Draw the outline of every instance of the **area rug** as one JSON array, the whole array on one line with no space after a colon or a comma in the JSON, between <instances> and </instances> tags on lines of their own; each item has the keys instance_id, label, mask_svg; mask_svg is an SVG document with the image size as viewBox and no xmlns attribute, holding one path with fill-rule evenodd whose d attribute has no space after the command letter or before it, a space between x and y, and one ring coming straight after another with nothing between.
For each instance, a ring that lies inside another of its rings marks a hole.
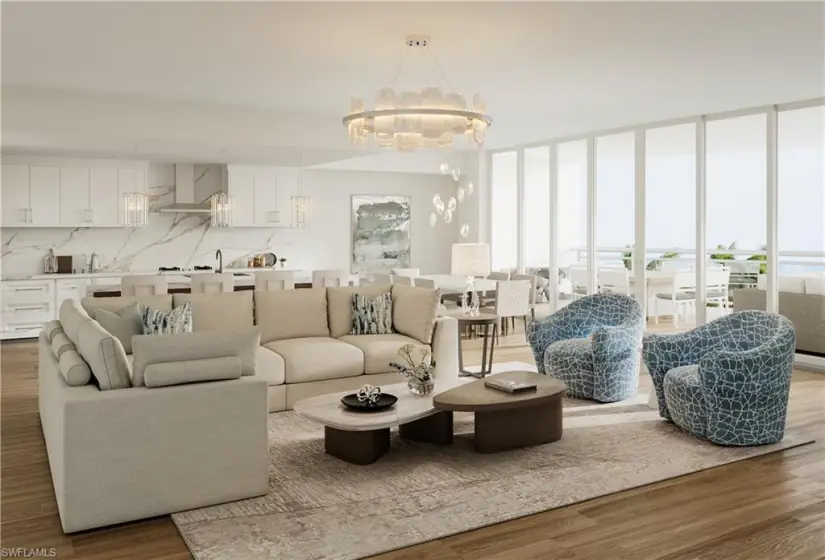
<instances>
[{"instance_id":1,"label":"area rug","mask_svg":"<svg viewBox=\"0 0 825 560\"><path fill-rule=\"evenodd\" d=\"M266 496L174 514L173 519L196 560L270 559L275 560L353 560L400 548L769 453L811 442L789 431L782 443L754 448L724 448L701 441L659 418L657 411L646 407L647 395L640 395L629 401L608 405L566 400L563 439L553 444L489 455L475 454L472 448L472 416L464 413L455 415L456 441L448 447L405 441L394 434L390 452L370 466L354 466L323 453L323 427L288 411L269 415L270 456L270 488Z\"/></svg>"}]
</instances>

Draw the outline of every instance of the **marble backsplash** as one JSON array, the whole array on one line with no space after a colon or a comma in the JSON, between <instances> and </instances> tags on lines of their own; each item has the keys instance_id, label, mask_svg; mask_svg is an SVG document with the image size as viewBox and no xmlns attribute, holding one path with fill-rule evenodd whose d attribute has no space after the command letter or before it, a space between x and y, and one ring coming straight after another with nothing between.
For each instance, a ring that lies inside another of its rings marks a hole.
<instances>
[{"instance_id":1,"label":"marble backsplash","mask_svg":"<svg viewBox=\"0 0 825 560\"><path fill-rule=\"evenodd\" d=\"M152 214L153 211L173 203L175 175L173 164L150 164L148 175L148 191L150 199L150 213L147 226L139 228L2 228L2 275L7 276L18 274L42 273L44 258L50 248L58 255L71 255L82 262L93 253L97 253L103 271L139 271L154 270L161 266L191 267L195 265L216 265L215 252L222 249L225 267L235 260L259 253L272 252L289 259L288 264L290 268L300 267L301 263L292 261L289 249L301 231L248 228L227 229L211 228L209 215L193 214ZM221 188L221 166L195 165L195 197L202 202Z\"/></svg>"},{"instance_id":2,"label":"marble backsplash","mask_svg":"<svg viewBox=\"0 0 825 560\"><path fill-rule=\"evenodd\" d=\"M286 269L350 269L351 196L357 194L403 194L411 197L412 264L424 272L435 273L449 270L451 244L457 236L456 221L448 225L440 219L436 227L430 227L428 220L434 194L447 195L455 185L446 176L391 172L308 170L304 178L305 193L313 197L312 216L309 228L212 228L208 215L188 214L150 214L147 226L138 228L0 228L2 239L1 274L7 276L43 273L44 258L51 248L57 255L88 256L97 252L103 271L153 271L160 266L190 268L196 265L216 266L215 252L219 249L223 252L224 266L253 254L270 252L287 259ZM174 164L150 164L148 175L150 209L159 209L174 201ZM195 198L202 201L221 188L221 166L195 165Z\"/></svg>"}]
</instances>

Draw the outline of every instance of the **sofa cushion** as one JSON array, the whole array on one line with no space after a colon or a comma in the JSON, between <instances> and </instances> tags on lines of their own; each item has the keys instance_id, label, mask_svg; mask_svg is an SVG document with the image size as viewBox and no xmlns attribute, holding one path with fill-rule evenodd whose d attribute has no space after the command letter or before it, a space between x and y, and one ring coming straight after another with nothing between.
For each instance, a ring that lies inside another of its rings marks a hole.
<instances>
[{"instance_id":1,"label":"sofa cushion","mask_svg":"<svg viewBox=\"0 0 825 560\"><path fill-rule=\"evenodd\" d=\"M327 311L326 288L314 288L279 291L255 291L255 322L261 332L261 340L265 343L294 338L319 337L329 337Z\"/></svg>"},{"instance_id":2,"label":"sofa cushion","mask_svg":"<svg viewBox=\"0 0 825 560\"><path fill-rule=\"evenodd\" d=\"M101 308L94 309L94 317L101 325L105 329L118 339L124 347L124 351L128 354L132 354L132 336L143 334L143 318L140 305L136 302L116 311L111 311Z\"/></svg>"},{"instance_id":3,"label":"sofa cushion","mask_svg":"<svg viewBox=\"0 0 825 560\"><path fill-rule=\"evenodd\" d=\"M51 343L51 346L54 356L59 360L62 354L68 350L76 350L76 345L68 339L68 337L65 333L61 332L54 336Z\"/></svg>"},{"instance_id":4,"label":"sofa cushion","mask_svg":"<svg viewBox=\"0 0 825 560\"><path fill-rule=\"evenodd\" d=\"M206 332L156 336L148 335L134 336L133 341L133 357L132 386L144 386L145 382L144 376L146 367L150 364L235 356L240 358L242 375L255 375L257 366L257 350L260 340L260 333L253 331L238 333L224 333L216 331L204 331Z\"/></svg>"},{"instance_id":5,"label":"sofa cushion","mask_svg":"<svg viewBox=\"0 0 825 560\"><path fill-rule=\"evenodd\" d=\"M393 334L392 317L392 298L391 293L386 293L376 297L370 297L357 294L352 295L352 326L350 334L355 335L376 335Z\"/></svg>"},{"instance_id":6,"label":"sofa cushion","mask_svg":"<svg viewBox=\"0 0 825 560\"><path fill-rule=\"evenodd\" d=\"M405 344L413 344L417 346L422 346L421 341L399 334L380 334L378 335L349 335L343 336L339 340L357 347L364 353L364 369L366 374L375 374L395 371L388 365L399 360L398 349Z\"/></svg>"},{"instance_id":7,"label":"sofa cushion","mask_svg":"<svg viewBox=\"0 0 825 560\"><path fill-rule=\"evenodd\" d=\"M248 331L254 327L253 304L253 293L249 291L238 291L206 294L175 294L173 301L175 307L181 306L188 302L191 304L193 326L193 332L199 332L208 330L230 332Z\"/></svg>"},{"instance_id":8,"label":"sofa cushion","mask_svg":"<svg viewBox=\"0 0 825 560\"><path fill-rule=\"evenodd\" d=\"M84 308L73 299L67 299L63 301L59 310L59 319L64 331L70 340L77 345L80 328L82 324L92 320Z\"/></svg>"},{"instance_id":9,"label":"sofa cushion","mask_svg":"<svg viewBox=\"0 0 825 560\"><path fill-rule=\"evenodd\" d=\"M43 330L49 343L51 343L53 339L56 334L64 332L61 323L57 320L52 320L44 324Z\"/></svg>"},{"instance_id":10,"label":"sofa cushion","mask_svg":"<svg viewBox=\"0 0 825 560\"><path fill-rule=\"evenodd\" d=\"M104 309L115 312L128 306L136 303L168 313L172 310L172 305L173 299L171 294L162 294L158 295L127 296L115 297L84 297L81 301L83 308L92 316L96 309Z\"/></svg>"},{"instance_id":11,"label":"sofa cushion","mask_svg":"<svg viewBox=\"0 0 825 560\"><path fill-rule=\"evenodd\" d=\"M329 336L336 338L349 334L353 327L352 310L353 294L359 294L368 297L376 297L391 292L392 286L388 285L366 285L350 287L326 287L329 322Z\"/></svg>"},{"instance_id":12,"label":"sofa cushion","mask_svg":"<svg viewBox=\"0 0 825 560\"><path fill-rule=\"evenodd\" d=\"M69 386L81 386L86 385L90 382L92 374L88 364L83 359L77 350L73 348L62 353L59 359L59 369L65 380Z\"/></svg>"},{"instance_id":13,"label":"sofa cushion","mask_svg":"<svg viewBox=\"0 0 825 560\"><path fill-rule=\"evenodd\" d=\"M241 362L237 356L228 356L226 357L214 358L151 364L146 367L144 373L145 386L151 388L202 382L237 379L241 377Z\"/></svg>"},{"instance_id":14,"label":"sofa cushion","mask_svg":"<svg viewBox=\"0 0 825 560\"><path fill-rule=\"evenodd\" d=\"M325 337L305 337L271 342L263 345L268 349L280 355L285 360L285 383L296 383L357 376L364 373L364 354L359 348L336 339Z\"/></svg>"},{"instance_id":15,"label":"sofa cushion","mask_svg":"<svg viewBox=\"0 0 825 560\"><path fill-rule=\"evenodd\" d=\"M265 379L269 386L283 385L285 381L285 365L284 358L273 351L262 346L258 346L257 351L257 366L256 375Z\"/></svg>"},{"instance_id":16,"label":"sofa cushion","mask_svg":"<svg viewBox=\"0 0 825 560\"><path fill-rule=\"evenodd\" d=\"M393 305L393 326L396 332L406 335L426 344L431 344L439 301L439 294L438 289L420 288L398 284L394 284L392 289Z\"/></svg>"},{"instance_id":17,"label":"sofa cushion","mask_svg":"<svg viewBox=\"0 0 825 560\"><path fill-rule=\"evenodd\" d=\"M188 333L192 332L192 321L191 304L187 302L168 313L149 307L143 307L142 312L143 334L149 335L176 334Z\"/></svg>"},{"instance_id":18,"label":"sofa cushion","mask_svg":"<svg viewBox=\"0 0 825 560\"><path fill-rule=\"evenodd\" d=\"M83 359L87 362L96 381L101 391L126 388L131 387L129 366L124 349L119 340L108 332L97 321L87 320L80 326L77 345L78 350Z\"/></svg>"}]
</instances>

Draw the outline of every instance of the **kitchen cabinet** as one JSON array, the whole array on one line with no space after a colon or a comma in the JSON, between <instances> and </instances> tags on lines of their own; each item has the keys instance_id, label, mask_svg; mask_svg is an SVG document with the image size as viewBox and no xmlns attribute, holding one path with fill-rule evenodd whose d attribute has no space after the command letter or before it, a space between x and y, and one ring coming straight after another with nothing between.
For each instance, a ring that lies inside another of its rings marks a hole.
<instances>
[{"instance_id":1,"label":"kitchen cabinet","mask_svg":"<svg viewBox=\"0 0 825 560\"><path fill-rule=\"evenodd\" d=\"M232 203L232 226L237 227L261 227L274 228L293 227L291 207L291 199L298 193L299 173L297 168L286 168L251 166L228 166L228 190Z\"/></svg>"},{"instance_id":2,"label":"kitchen cabinet","mask_svg":"<svg viewBox=\"0 0 825 560\"><path fill-rule=\"evenodd\" d=\"M28 225L29 213L29 166L4 164L2 168L2 183L0 190L2 194L2 226L9 227Z\"/></svg>"},{"instance_id":3,"label":"kitchen cabinet","mask_svg":"<svg viewBox=\"0 0 825 560\"><path fill-rule=\"evenodd\" d=\"M79 303L86 294L87 288L91 283L91 279L85 278L72 278L66 279L55 280L55 309L59 311L60 306L65 299L73 299Z\"/></svg>"},{"instance_id":4,"label":"kitchen cabinet","mask_svg":"<svg viewBox=\"0 0 825 560\"><path fill-rule=\"evenodd\" d=\"M34 280L32 281L3 281L2 286L2 329L1 333L3 339L37 337L45 322L55 319L57 315L53 280Z\"/></svg>"},{"instance_id":5,"label":"kitchen cabinet","mask_svg":"<svg viewBox=\"0 0 825 560\"><path fill-rule=\"evenodd\" d=\"M2 167L2 209L3 227L113 227L124 226L123 205L123 193L146 193L147 164L143 162L129 162L109 160L78 160L70 158L52 158L37 156L8 156Z\"/></svg>"}]
</instances>

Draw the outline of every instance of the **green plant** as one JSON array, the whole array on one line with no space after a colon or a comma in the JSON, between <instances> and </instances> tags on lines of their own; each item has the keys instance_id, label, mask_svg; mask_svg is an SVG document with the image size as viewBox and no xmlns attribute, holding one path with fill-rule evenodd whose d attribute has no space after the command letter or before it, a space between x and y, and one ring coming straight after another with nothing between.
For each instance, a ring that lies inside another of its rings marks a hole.
<instances>
[{"instance_id":1,"label":"green plant","mask_svg":"<svg viewBox=\"0 0 825 560\"><path fill-rule=\"evenodd\" d=\"M660 270L663 260L674 259L679 257L679 253L675 252L665 252L662 256L648 262L645 269L650 271L655 270ZM630 270L632 267L632 249L623 253L622 254L622 260L626 269Z\"/></svg>"},{"instance_id":2,"label":"green plant","mask_svg":"<svg viewBox=\"0 0 825 560\"><path fill-rule=\"evenodd\" d=\"M734 255L730 253L714 253L710 255L710 260L734 260ZM722 244L717 245L716 250L736 250L736 243L735 241L727 247Z\"/></svg>"},{"instance_id":3,"label":"green plant","mask_svg":"<svg viewBox=\"0 0 825 560\"><path fill-rule=\"evenodd\" d=\"M752 261L762 261L762 265L760 263L759 274L766 274L767 269L767 265L766 263L767 259L767 255L763 254L757 254L749 257L745 260Z\"/></svg>"}]
</instances>

